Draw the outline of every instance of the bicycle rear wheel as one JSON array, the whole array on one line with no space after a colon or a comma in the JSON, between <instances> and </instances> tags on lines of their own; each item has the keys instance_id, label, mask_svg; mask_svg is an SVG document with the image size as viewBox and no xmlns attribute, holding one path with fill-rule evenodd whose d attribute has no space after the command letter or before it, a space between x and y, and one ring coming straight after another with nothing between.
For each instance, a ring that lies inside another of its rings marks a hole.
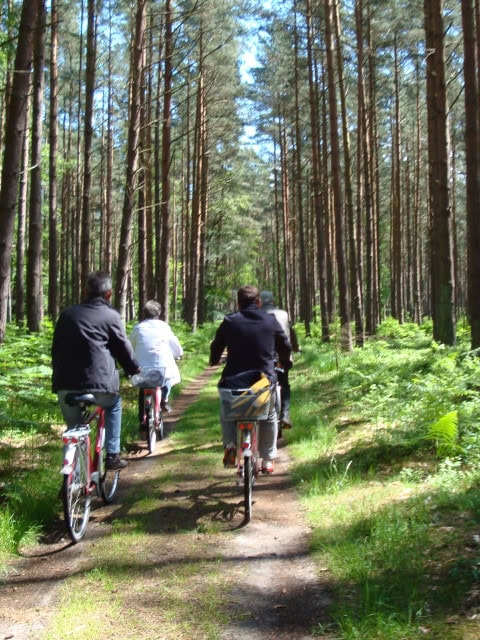
<instances>
[{"instance_id":1,"label":"bicycle rear wheel","mask_svg":"<svg viewBox=\"0 0 480 640\"><path fill-rule=\"evenodd\" d=\"M157 439L157 428L155 423L155 419L153 407L151 405L146 411L146 421L148 425L148 447L149 453L154 453L156 447Z\"/></svg>"},{"instance_id":2,"label":"bicycle rear wheel","mask_svg":"<svg viewBox=\"0 0 480 640\"><path fill-rule=\"evenodd\" d=\"M102 450L101 467L99 470L99 492L105 504L111 503L113 499L117 489L120 471L116 470L106 470L106 451L103 447Z\"/></svg>"},{"instance_id":3,"label":"bicycle rear wheel","mask_svg":"<svg viewBox=\"0 0 480 640\"><path fill-rule=\"evenodd\" d=\"M245 456L243 460L244 490L245 515L244 519L245 523L251 522L250 521L252 513L252 499L254 479L254 462L251 456Z\"/></svg>"},{"instance_id":4,"label":"bicycle rear wheel","mask_svg":"<svg viewBox=\"0 0 480 640\"><path fill-rule=\"evenodd\" d=\"M162 411L160 411L157 416L157 421L156 419L157 425L157 436L160 441L164 438L164 428L163 415Z\"/></svg>"},{"instance_id":5,"label":"bicycle rear wheel","mask_svg":"<svg viewBox=\"0 0 480 640\"><path fill-rule=\"evenodd\" d=\"M68 475L64 475L62 494L66 527L69 535L74 543L79 542L83 537L86 531L90 514L91 502L91 496L89 492L86 452L81 450L81 445L76 445L74 457L72 464L72 470Z\"/></svg>"}]
</instances>

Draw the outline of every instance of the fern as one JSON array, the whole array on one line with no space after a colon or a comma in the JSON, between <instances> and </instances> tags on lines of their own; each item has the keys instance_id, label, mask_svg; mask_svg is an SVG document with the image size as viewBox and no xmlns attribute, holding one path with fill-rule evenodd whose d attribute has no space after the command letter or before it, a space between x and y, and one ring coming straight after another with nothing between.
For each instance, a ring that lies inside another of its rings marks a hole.
<instances>
[{"instance_id":1,"label":"fern","mask_svg":"<svg viewBox=\"0 0 480 640\"><path fill-rule=\"evenodd\" d=\"M454 410L444 415L436 422L430 426L425 437L426 440L430 440L434 442L438 457L445 457L459 453L462 450L458 443L458 411Z\"/></svg>"}]
</instances>

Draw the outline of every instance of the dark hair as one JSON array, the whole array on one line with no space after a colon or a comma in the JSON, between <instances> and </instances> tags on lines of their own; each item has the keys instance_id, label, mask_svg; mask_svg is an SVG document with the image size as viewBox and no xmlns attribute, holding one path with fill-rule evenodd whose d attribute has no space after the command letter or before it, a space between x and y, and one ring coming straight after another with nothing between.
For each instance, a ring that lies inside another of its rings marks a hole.
<instances>
[{"instance_id":1,"label":"dark hair","mask_svg":"<svg viewBox=\"0 0 480 640\"><path fill-rule=\"evenodd\" d=\"M96 271L89 274L86 281L86 290L88 295L93 297L97 297L102 296L107 292L112 290L112 278L108 272L100 271Z\"/></svg>"},{"instance_id":2,"label":"dark hair","mask_svg":"<svg viewBox=\"0 0 480 640\"><path fill-rule=\"evenodd\" d=\"M150 300L145 303L143 310L143 316L145 319L158 318L162 315L162 305L158 301L154 300Z\"/></svg>"},{"instance_id":3,"label":"dark hair","mask_svg":"<svg viewBox=\"0 0 480 640\"><path fill-rule=\"evenodd\" d=\"M241 309L251 304L258 304L260 300L260 295L259 291L255 286L251 285L245 285L239 289L237 293L237 297L238 307Z\"/></svg>"}]
</instances>

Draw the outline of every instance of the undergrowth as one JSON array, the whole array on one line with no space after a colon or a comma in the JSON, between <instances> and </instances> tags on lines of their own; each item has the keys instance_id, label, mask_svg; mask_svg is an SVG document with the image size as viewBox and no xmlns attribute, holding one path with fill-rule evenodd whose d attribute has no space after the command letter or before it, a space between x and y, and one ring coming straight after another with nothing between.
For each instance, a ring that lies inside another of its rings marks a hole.
<instances>
[{"instance_id":1,"label":"undergrowth","mask_svg":"<svg viewBox=\"0 0 480 640\"><path fill-rule=\"evenodd\" d=\"M441 639L472 638L480 611L480 539L478 535L480 504L478 450L480 399L480 359L461 341L454 349L433 343L430 326L402 325L390 320L380 326L377 336L352 353L339 353L334 344L321 345L316 338L302 338L303 350L292 371L295 427L286 437L296 460L294 474L313 527L312 550L322 565L327 564L333 578L335 602L332 612L332 628L318 627L317 635L346 639L368 639L396 640L428 637Z\"/></svg>"}]
</instances>

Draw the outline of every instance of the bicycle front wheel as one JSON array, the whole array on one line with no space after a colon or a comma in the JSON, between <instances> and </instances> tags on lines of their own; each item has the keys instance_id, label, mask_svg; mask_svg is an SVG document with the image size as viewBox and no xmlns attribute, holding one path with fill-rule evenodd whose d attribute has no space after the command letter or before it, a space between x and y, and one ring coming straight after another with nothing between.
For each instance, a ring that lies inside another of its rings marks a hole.
<instances>
[{"instance_id":1,"label":"bicycle front wheel","mask_svg":"<svg viewBox=\"0 0 480 640\"><path fill-rule=\"evenodd\" d=\"M249 456L245 456L243 459L244 489L245 516L244 520L246 524L250 521L252 513L252 498L254 479L254 471L252 458Z\"/></svg>"},{"instance_id":2,"label":"bicycle front wheel","mask_svg":"<svg viewBox=\"0 0 480 640\"><path fill-rule=\"evenodd\" d=\"M74 457L72 464L72 470L69 474L64 476L62 492L65 522L68 533L74 543L79 542L83 537L86 531L90 514L91 502L91 496L89 491L86 452L82 451L80 445L76 445Z\"/></svg>"},{"instance_id":3,"label":"bicycle front wheel","mask_svg":"<svg viewBox=\"0 0 480 640\"><path fill-rule=\"evenodd\" d=\"M103 447L102 452L101 468L99 470L99 492L105 504L111 503L113 499L117 489L120 471L116 470L106 470L106 451Z\"/></svg>"}]
</instances>

